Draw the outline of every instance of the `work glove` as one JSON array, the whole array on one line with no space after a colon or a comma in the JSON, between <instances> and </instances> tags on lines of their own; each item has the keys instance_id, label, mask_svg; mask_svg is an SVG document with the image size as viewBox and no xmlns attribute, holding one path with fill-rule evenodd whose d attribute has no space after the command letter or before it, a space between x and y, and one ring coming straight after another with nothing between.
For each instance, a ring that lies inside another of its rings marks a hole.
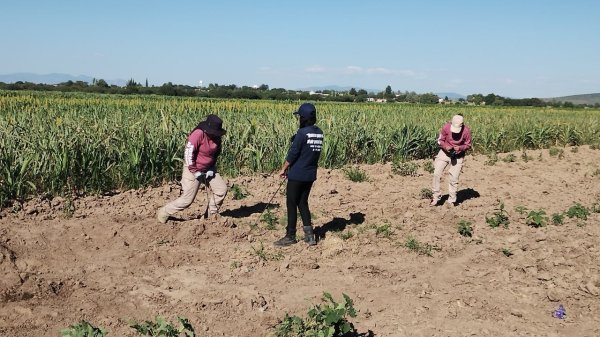
<instances>
[{"instance_id":1,"label":"work glove","mask_svg":"<svg viewBox=\"0 0 600 337\"><path fill-rule=\"evenodd\" d=\"M196 179L197 180L201 182L204 182L206 177L206 174L202 172L198 172L200 171L196 172L195 171L194 175Z\"/></svg>"},{"instance_id":2,"label":"work glove","mask_svg":"<svg viewBox=\"0 0 600 337\"><path fill-rule=\"evenodd\" d=\"M205 174L207 179L210 179L214 177L215 176L215 172L211 170L210 170L205 173L207 174Z\"/></svg>"}]
</instances>

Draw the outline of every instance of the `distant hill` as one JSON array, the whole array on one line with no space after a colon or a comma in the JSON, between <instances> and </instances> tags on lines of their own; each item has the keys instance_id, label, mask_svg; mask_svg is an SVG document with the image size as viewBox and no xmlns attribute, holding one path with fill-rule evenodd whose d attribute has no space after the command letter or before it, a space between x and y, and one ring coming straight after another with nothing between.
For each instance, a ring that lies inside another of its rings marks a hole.
<instances>
[{"instance_id":1,"label":"distant hill","mask_svg":"<svg viewBox=\"0 0 600 337\"><path fill-rule=\"evenodd\" d=\"M455 101L462 98L462 99L466 99L466 96L464 95L452 92L445 92L447 93L442 92L440 93L436 93L434 94L443 99L444 98L447 96L450 100L454 100Z\"/></svg>"},{"instance_id":2,"label":"distant hill","mask_svg":"<svg viewBox=\"0 0 600 337\"><path fill-rule=\"evenodd\" d=\"M590 94L574 95L568 96L549 98L545 98L542 100L550 102L556 101L565 102L570 102L574 104L585 104L589 105L600 104L600 93L594 93Z\"/></svg>"},{"instance_id":3,"label":"distant hill","mask_svg":"<svg viewBox=\"0 0 600 337\"><path fill-rule=\"evenodd\" d=\"M81 81L91 84L94 78L90 76L84 75L73 76L73 75L58 73L45 74L25 73L13 73L11 74L0 74L0 82L9 83L14 83L20 81L41 84L56 84L66 82L70 80L74 82ZM108 84L122 86L126 85L126 81L120 79L114 80L104 79Z\"/></svg>"}]
</instances>

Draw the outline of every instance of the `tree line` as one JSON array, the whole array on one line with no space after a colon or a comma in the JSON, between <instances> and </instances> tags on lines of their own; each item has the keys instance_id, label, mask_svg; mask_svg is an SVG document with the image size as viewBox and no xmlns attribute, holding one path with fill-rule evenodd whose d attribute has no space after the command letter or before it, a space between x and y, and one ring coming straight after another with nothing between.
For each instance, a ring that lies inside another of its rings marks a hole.
<instances>
[{"instance_id":1,"label":"tree line","mask_svg":"<svg viewBox=\"0 0 600 337\"><path fill-rule=\"evenodd\" d=\"M499 96L492 93L487 95L475 94L453 101L446 97L442 98L432 93L419 94L413 91L393 91L389 85L381 92L368 92L363 89L352 88L346 91L324 90L313 92L280 88L270 88L265 84L253 87L248 86L224 85L212 83L204 87L197 87L167 82L160 86L149 86L147 79L143 85L131 79L123 86L111 85L102 79L94 80L90 83L83 81L68 81L57 84L47 84L18 81L14 83L6 83L0 82L0 90L21 90L98 93L109 94L134 94L216 98L239 99L287 100L301 100L347 102L362 102L373 101L391 103L397 102L404 103L436 104L441 103L466 104L500 106L525 106L584 107L600 107L598 103L592 105L580 104L576 105L570 102L553 101L549 102L538 98L532 98L516 99Z\"/></svg>"}]
</instances>

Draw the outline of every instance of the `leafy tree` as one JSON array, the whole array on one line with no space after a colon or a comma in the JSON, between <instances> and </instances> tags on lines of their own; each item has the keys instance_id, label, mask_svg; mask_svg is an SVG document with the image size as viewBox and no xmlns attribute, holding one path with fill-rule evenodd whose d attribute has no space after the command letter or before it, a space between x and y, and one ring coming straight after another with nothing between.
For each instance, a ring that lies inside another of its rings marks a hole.
<instances>
[{"instance_id":1,"label":"leafy tree","mask_svg":"<svg viewBox=\"0 0 600 337\"><path fill-rule=\"evenodd\" d=\"M439 97L436 95L432 93L428 93L420 95L419 99L419 103L426 104L437 104L439 100Z\"/></svg>"},{"instance_id":2,"label":"leafy tree","mask_svg":"<svg viewBox=\"0 0 600 337\"><path fill-rule=\"evenodd\" d=\"M103 79L98 79L100 80L96 80L95 85L95 86L103 88L108 88L109 86L107 82Z\"/></svg>"}]
</instances>

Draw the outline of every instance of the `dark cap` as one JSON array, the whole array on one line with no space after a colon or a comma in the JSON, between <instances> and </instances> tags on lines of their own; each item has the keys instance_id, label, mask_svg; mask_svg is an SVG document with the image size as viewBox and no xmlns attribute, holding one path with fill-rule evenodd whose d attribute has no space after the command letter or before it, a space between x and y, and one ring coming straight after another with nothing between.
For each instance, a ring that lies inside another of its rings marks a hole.
<instances>
[{"instance_id":1,"label":"dark cap","mask_svg":"<svg viewBox=\"0 0 600 337\"><path fill-rule=\"evenodd\" d=\"M302 117L307 119L312 118L316 118L316 109L314 105L310 103L303 103L299 108L298 110L293 113L296 114Z\"/></svg>"},{"instance_id":2,"label":"dark cap","mask_svg":"<svg viewBox=\"0 0 600 337\"><path fill-rule=\"evenodd\" d=\"M222 121L217 115L211 114L206 117L206 120L199 123L198 127L207 134L219 137L223 136L226 132L226 130L222 128Z\"/></svg>"}]
</instances>

